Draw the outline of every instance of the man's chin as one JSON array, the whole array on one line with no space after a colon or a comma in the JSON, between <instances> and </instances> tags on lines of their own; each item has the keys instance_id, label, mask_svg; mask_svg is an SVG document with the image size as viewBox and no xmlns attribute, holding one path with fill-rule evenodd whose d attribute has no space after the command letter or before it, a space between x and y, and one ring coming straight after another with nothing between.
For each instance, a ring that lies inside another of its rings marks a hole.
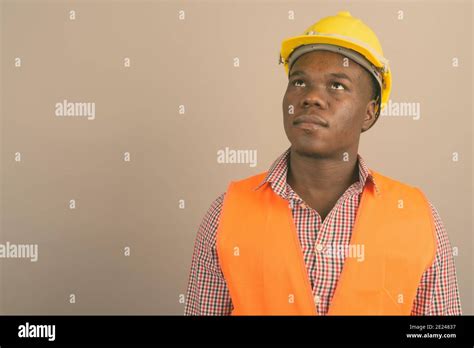
<instances>
[{"instance_id":1,"label":"man's chin","mask_svg":"<svg viewBox=\"0 0 474 348\"><path fill-rule=\"evenodd\" d=\"M331 157L332 153L328 149L321 145L316 143L312 143L296 141L297 142L292 142L291 149L297 154L304 157L319 158L327 158Z\"/></svg>"}]
</instances>

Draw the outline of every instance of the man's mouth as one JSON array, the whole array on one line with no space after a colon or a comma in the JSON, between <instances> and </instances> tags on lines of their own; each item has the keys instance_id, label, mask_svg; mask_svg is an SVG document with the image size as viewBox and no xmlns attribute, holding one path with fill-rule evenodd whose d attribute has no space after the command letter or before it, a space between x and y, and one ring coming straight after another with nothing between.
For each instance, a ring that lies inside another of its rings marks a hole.
<instances>
[{"instance_id":1,"label":"man's mouth","mask_svg":"<svg viewBox=\"0 0 474 348\"><path fill-rule=\"evenodd\" d=\"M324 128L328 127L328 123L326 120L319 116L312 114L314 115L302 115L295 118L293 122L293 126L300 128L307 128L311 129L320 128Z\"/></svg>"}]
</instances>

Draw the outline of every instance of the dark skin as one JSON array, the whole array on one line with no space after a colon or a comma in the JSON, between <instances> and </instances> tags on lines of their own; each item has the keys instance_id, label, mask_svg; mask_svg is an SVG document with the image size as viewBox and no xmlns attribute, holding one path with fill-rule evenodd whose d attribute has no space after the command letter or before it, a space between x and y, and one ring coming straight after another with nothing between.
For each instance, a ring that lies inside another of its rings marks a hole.
<instances>
[{"instance_id":1,"label":"dark skin","mask_svg":"<svg viewBox=\"0 0 474 348\"><path fill-rule=\"evenodd\" d=\"M376 103L373 99L373 91L370 75L363 67L339 54L326 51L314 51L302 55L291 68L288 86L283 99L283 112L284 128L291 145L287 182L305 203L317 211L323 221L341 196L353 183L359 180L357 157L360 134L369 128L375 120ZM293 124L294 120L305 114L316 115L327 123L323 126L315 126L307 123Z\"/></svg>"}]
</instances>

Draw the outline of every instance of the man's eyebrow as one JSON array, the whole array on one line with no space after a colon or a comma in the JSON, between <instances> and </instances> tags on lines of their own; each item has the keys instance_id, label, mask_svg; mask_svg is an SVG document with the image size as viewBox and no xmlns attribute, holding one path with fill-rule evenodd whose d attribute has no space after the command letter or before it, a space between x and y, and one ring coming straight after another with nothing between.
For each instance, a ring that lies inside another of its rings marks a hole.
<instances>
[{"instance_id":1,"label":"man's eyebrow","mask_svg":"<svg viewBox=\"0 0 474 348\"><path fill-rule=\"evenodd\" d=\"M298 70L294 71L290 74L289 78L290 77L291 77L295 75L306 75L306 73L302 71Z\"/></svg>"},{"instance_id":2,"label":"man's eyebrow","mask_svg":"<svg viewBox=\"0 0 474 348\"><path fill-rule=\"evenodd\" d=\"M352 80L347 74L343 73L331 73L328 75L330 75L337 78L345 79L351 82L352 82Z\"/></svg>"},{"instance_id":3,"label":"man's eyebrow","mask_svg":"<svg viewBox=\"0 0 474 348\"><path fill-rule=\"evenodd\" d=\"M352 82L352 80L347 74L343 73L330 73L329 76L337 78L345 79L351 82ZM297 75L308 75L303 71L299 70L295 70L297 71L292 72L289 77L291 77Z\"/></svg>"}]
</instances>

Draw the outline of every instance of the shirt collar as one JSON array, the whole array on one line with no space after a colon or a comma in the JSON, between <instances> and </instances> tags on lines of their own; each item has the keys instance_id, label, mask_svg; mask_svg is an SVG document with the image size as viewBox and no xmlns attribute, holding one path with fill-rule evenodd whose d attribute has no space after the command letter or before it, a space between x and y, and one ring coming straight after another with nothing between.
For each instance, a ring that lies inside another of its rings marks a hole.
<instances>
[{"instance_id":1,"label":"shirt collar","mask_svg":"<svg viewBox=\"0 0 474 348\"><path fill-rule=\"evenodd\" d=\"M257 190L268 182L276 193L286 199L288 196L287 178L288 166L288 162L290 154L291 146L273 162L264 179L259 185L253 189ZM379 192L379 188L375 181L374 177L363 158L358 154L357 154L359 169L359 183L363 183L359 187L359 192L362 192L363 187L367 184L367 179L369 179L373 184L377 192Z\"/></svg>"}]
</instances>

